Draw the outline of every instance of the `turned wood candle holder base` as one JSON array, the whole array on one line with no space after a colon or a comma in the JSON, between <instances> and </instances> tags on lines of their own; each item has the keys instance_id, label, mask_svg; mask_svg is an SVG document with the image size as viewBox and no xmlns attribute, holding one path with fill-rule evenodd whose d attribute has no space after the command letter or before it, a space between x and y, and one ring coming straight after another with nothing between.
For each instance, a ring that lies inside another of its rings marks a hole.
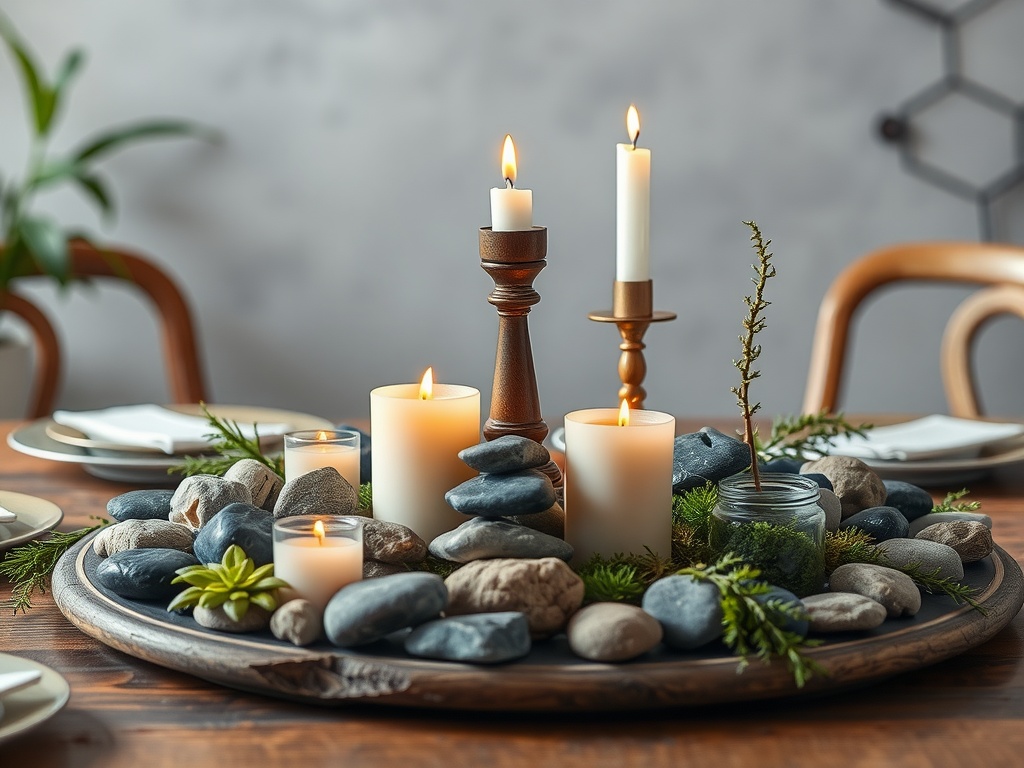
<instances>
[{"instance_id":1,"label":"turned wood candle holder base","mask_svg":"<svg viewBox=\"0 0 1024 768\"><path fill-rule=\"evenodd\" d=\"M647 391L641 386L648 370L643 353L645 346L643 338L649 326L653 323L672 321L678 316L673 312L653 311L653 280L642 281L615 281L613 293L613 309L589 313L588 317L591 321L616 324L622 339L618 370L622 384L618 394L619 400L626 400L632 409L643 409Z\"/></svg>"}]
</instances>

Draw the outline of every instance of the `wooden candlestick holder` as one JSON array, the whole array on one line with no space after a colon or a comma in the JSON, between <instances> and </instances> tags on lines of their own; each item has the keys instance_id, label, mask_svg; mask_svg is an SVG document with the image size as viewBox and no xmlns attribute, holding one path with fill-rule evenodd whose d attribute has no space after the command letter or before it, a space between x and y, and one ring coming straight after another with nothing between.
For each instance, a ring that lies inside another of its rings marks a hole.
<instances>
[{"instance_id":1,"label":"wooden candlestick holder","mask_svg":"<svg viewBox=\"0 0 1024 768\"><path fill-rule=\"evenodd\" d=\"M588 315L589 319L598 322L616 324L622 339L618 370L622 384L618 393L619 401L625 399L633 409L643 409L646 393L642 385L648 368L643 354L645 346L642 340L651 323L671 321L678 316L673 312L653 311L653 281L618 281L614 282L612 310L593 312Z\"/></svg>"},{"instance_id":2,"label":"wooden candlestick holder","mask_svg":"<svg viewBox=\"0 0 1024 768\"><path fill-rule=\"evenodd\" d=\"M482 267L493 280L496 288L488 295L488 301L496 307L499 320L497 347L489 417L484 426L484 436L487 441L506 435L518 435L542 443L548 433L548 427L542 417L540 401L528 326L528 314L541 297L533 287L533 281L546 265L547 230L542 226L523 231L497 232L485 226L479 233L479 250ZM551 478L556 487L562 486L561 472L553 461L539 469Z\"/></svg>"}]
</instances>

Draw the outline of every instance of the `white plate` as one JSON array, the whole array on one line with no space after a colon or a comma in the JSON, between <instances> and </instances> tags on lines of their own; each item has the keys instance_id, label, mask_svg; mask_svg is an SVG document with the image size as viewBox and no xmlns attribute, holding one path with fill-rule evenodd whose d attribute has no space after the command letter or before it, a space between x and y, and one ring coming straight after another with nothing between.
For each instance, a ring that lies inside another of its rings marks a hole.
<instances>
[{"instance_id":1,"label":"white plate","mask_svg":"<svg viewBox=\"0 0 1024 768\"><path fill-rule=\"evenodd\" d=\"M833 439L830 453L880 461L916 461L953 460L978 457L986 447L996 451L1009 446L1012 439L1019 445L1024 426L1019 423L1003 423L952 417L940 414L935 414L899 423L874 427L865 431L863 436L848 434L841 435Z\"/></svg>"},{"instance_id":2,"label":"white plate","mask_svg":"<svg viewBox=\"0 0 1024 768\"><path fill-rule=\"evenodd\" d=\"M14 492L0 491L0 505L18 516L15 522L0 524L0 552L35 538L59 525L63 515L61 509L51 502L35 497Z\"/></svg>"},{"instance_id":3,"label":"white plate","mask_svg":"<svg viewBox=\"0 0 1024 768\"><path fill-rule=\"evenodd\" d=\"M3 713L0 717L0 742L6 741L43 722L58 712L68 701L70 694L70 688L67 682L59 673L39 663L16 656L0 653L0 673L28 670L37 670L43 675L39 682L24 689L4 696L2 700Z\"/></svg>"},{"instance_id":4,"label":"white plate","mask_svg":"<svg viewBox=\"0 0 1024 768\"><path fill-rule=\"evenodd\" d=\"M101 478L120 482L174 484L181 478L167 475L167 469L182 463L182 457L163 454L138 454L131 452L101 452L60 442L47 435L47 428L54 423L52 419L46 418L29 423L8 434L7 441L11 448L22 453L47 460L79 464L89 473ZM289 423L289 431L313 429L331 429L333 425L332 421L311 415L274 409L248 406L218 406L208 406L212 415L241 423Z\"/></svg>"}]
</instances>

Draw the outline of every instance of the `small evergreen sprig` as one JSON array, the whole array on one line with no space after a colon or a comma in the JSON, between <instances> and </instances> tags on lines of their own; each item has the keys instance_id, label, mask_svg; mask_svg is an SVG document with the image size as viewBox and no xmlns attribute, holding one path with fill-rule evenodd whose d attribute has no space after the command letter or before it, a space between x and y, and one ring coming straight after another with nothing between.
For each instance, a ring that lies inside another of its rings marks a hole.
<instances>
[{"instance_id":1,"label":"small evergreen sprig","mask_svg":"<svg viewBox=\"0 0 1024 768\"><path fill-rule=\"evenodd\" d=\"M216 455L202 456L184 456L182 464L174 466L167 470L169 474L181 474L187 476L202 474L221 476L232 466L240 460L246 458L254 459L265 465L279 475L284 476L284 456L270 457L264 454L260 446L257 425L253 424L253 437L249 438L242 431L237 422L219 418L210 412L206 404L201 402L200 407L204 416L214 431L208 437L214 440L212 448Z\"/></svg>"},{"instance_id":2,"label":"small evergreen sprig","mask_svg":"<svg viewBox=\"0 0 1024 768\"><path fill-rule=\"evenodd\" d=\"M752 417L760 408L760 402L750 405L749 386L753 380L760 377L760 371L753 368L753 364L760 356L761 346L755 343L755 336L767 326L762 314L771 303L764 299L764 291L767 280L777 274L771 261L773 254L768 250L771 240L764 240L755 221L745 221L745 225L751 229L751 240L759 262L753 268L757 276L751 279L755 286L754 296L744 296L744 302L748 308L748 315L742 322L745 333L739 337L742 345L742 354L740 360L733 360L733 365L741 372L741 386L730 388L737 398L737 404L741 411L744 427L744 440L749 447L751 458L751 471L756 491L760 492L760 481Z\"/></svg>"},{"instance_id":3,"label":"small evergreen sprig","mask_svg":"<svg viewBox=\"0 0 1024 768\"><path fill-rule=\"evenodd\" d=\"M803 461L828 452L837 437L843 434L850 434L864 437L867 430L874 426L865 422L855 426L846 420L843 413L830 414L826 409L819 413L794 416L779 415L773 420L769 437L762 442L759 435L755 435L757 457L764 462L777 458L788 458Z\"/></svg>"},{"instance_id":4,"label":"small evergreen sprig","mask_svg":"<svg viewBox=\"0 0 1024 768\"><path fill-rule=\"evenodd\" d=\"M968 512L974 512L981 508L981 502L977 501L960 502L959 500L969 495L970 491L964 488L959 491L948 492L943 501L935 504L930 513Z\"/></svg>"}]
</instances>

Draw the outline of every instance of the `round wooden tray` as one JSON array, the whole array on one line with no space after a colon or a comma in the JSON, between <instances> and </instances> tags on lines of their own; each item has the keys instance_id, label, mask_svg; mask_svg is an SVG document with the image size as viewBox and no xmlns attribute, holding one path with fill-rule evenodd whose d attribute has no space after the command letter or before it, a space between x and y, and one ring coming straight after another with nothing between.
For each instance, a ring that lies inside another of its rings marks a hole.
<instances>
[{"instance_id":1,"label":"round wooden tray","mask_svg":"<svg viewBox=\"0 0 1024 768\"><path fill-rule=\"evenodd\" d=\"M977 598L984 612L954 604L948 597L925 595L921 611L914 618L890 620L873 632L834 636L809 654L830 673L815 676L799 690L781 660L768 665L754 661L739 675L736 660L723 645L685 655L660 648L633 662L615 665L589 662L572 656L563 635L536 645L527 658L510 664L489 667L414 659L402 652L400 637L351 650L324 644L302 649L276 640L268 633L240 636L214 632L198 626L190 617L167 613L164 604L125 600L100 587L93 578L98 560L88 538L71 549L59 562L53 576L53 594L60 609L81 631L127 654L233 688L317 704L336 705L358 703L473 710L538 711L624 710L696 706L714 703L810 695L861 685L942 661L990 639L1010 622L1024 603L1024 579L1016 561L999 547L989 559L967 566L965 580L978 589Z\"/></svg>"}]
</instances>

